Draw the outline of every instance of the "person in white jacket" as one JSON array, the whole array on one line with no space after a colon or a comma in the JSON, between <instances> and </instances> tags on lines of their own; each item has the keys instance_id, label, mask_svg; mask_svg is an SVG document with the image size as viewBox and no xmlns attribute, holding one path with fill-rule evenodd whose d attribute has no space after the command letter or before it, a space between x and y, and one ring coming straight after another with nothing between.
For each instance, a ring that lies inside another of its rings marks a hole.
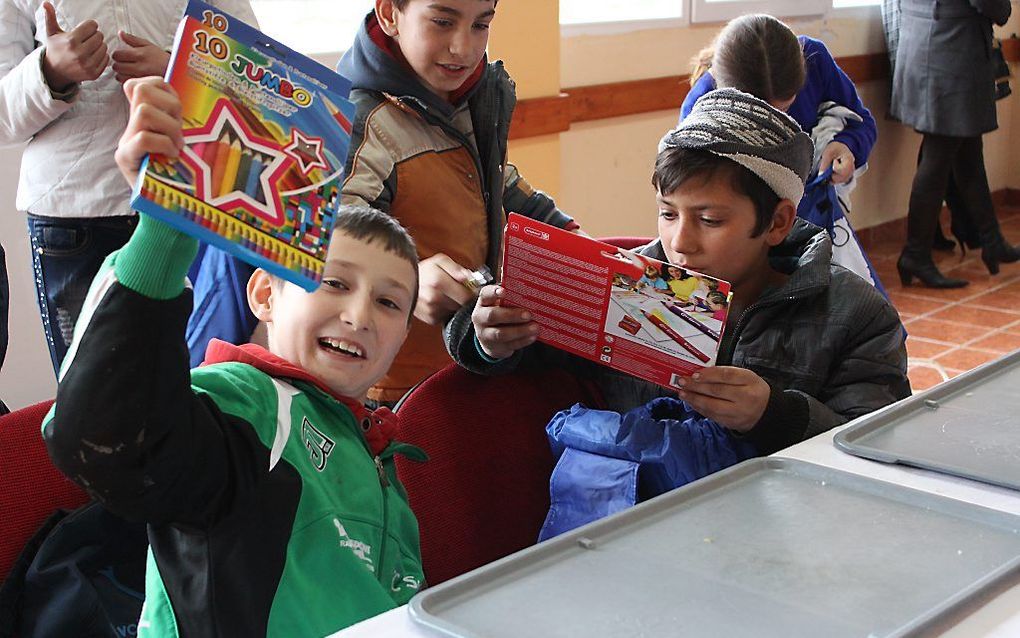
<instances>
[{"instance_id":1,"label":"person in white jacket","mask_svg":"<svg viewBox=\"0 0 1020 638\"><path fill-rule=\"evenodd\" d=\"M185 0L51 0L0 0L0 144L25 144L15 207L27 213L35 280L41 314L54 369L58 370L71 339L72 331L89 286L104 258L128 240L137 220L129 205L130 190L124 183L114 162L114 150L128 120L128 104L120 84L130 78L164 74L176 29L186 4ZM211 4L242 21L258 26L248 0L209 0Z\"/></svg>"}]
</instances>

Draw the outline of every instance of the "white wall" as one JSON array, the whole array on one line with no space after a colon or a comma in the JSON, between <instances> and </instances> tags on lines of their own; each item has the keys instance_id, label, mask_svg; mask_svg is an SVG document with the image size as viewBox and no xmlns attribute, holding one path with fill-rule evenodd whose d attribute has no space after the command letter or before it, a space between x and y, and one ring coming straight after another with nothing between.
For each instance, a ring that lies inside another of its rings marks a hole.
<instances>
[{"instance_id":1,"label":"white wall","mask_svg":"<svg viewBox=\"0 0 1020 638\"><path fill-rule=\"evenodd\" d=\"M679 104L672 110L574 124L561 135L561 165L557 203L580 222L591 235L655 235L654 193L649 181L657 142L664 132L676 125ZM577 34L563 38L560 51L560 77L562 86L569 87L684 74L690 71L690 59L709 42L721 25L692 25L623 32ZM857 89L878 122L878 141L869 160L869 172L861 179L853 196L852 222L858 230L905 216L921 137L906 126L886 119L890 91L888 79L859 85ZM878 6L833 11L826 19L789 20L793 30L822 39L835 57L884 52L885 46ZM1000 130L984 137L986 166L992 191L1020 185L1020 143L1020 79L1013 77L1014 96L998 103ZM1004 38L1020 29L1020 14L997 33ZM530 183L544 186L546 175L526 166Z\"/></svg>"},{"instance_id":2,"label":"white wall","mask_svg":"<svg viewBox=\"0 0 1020 638\"><path fill-rule=\"evenodd\" d=\"M54 396L56 384L45 340L35 295L30 252L25 216L14 208L21 154L21 148L0 148L0 241L4 246L11 292L9 323L9 344L6 358L0 373L0 397L13 410Z\"/></svg>"}]
</instances>

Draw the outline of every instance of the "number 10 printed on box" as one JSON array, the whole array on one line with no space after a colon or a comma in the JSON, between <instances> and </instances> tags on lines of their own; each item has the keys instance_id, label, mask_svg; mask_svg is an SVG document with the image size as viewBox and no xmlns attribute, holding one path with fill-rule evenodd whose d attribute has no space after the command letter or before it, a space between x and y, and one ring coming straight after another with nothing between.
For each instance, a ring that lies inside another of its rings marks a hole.
<instances>
[{"instance_id":1,"label":"number 10 printed on box","mask_svg":"<svg viewBox=\"0 0 1020 638\"><path fill-rule=\"evenodd\" d=\"M178 31L167 77L181 99L185 147L178 160L152 154L143 165L132 206L138 210L312 291L319 285L340 195L354 109L347 99L350 82L315 62L274 41L249 26L199 1L190 1Z\"/></svg>"},{"instance_id":2,"label":"number 10 printed on box","mask_svg":"<svg viewBox=\"0 0 1020 638\"><path fill-rule=\"evenodd\" d=\"M608 244L568 232L512 213L505 233L502 283L506 305L528 308L539 325L539 341L660 385L678 387L679 379L715 362L731 299L730 283L633 253L623 252Z\"/></svg>"}]
</instances>

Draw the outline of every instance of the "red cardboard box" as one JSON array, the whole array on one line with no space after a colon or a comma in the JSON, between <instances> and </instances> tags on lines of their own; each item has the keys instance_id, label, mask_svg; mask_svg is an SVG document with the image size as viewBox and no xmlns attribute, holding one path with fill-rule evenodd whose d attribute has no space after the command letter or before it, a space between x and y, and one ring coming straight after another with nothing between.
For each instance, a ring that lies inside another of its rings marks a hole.
<instances>
[{"instance_id":1,"label":"red cardboard box","mask_svg":"<svg viewBox=\"0 0 1020 638\"><path fill-rule=\"evenodd\" d=\"M678 379L714 364L732 295L730 283L626 251L516 214L510 214L505 235L501 282L505 304L529 309L540 326L539 341L666 387L677 387Z\"/></svg>"}]
</instances>

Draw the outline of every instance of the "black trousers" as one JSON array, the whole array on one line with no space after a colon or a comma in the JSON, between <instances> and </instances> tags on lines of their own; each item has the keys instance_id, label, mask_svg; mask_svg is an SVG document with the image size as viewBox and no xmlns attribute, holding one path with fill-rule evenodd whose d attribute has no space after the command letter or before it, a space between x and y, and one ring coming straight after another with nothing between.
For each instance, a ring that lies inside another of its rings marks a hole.
<instances>
[{"instance_id":1,"label":"black trousers","mask_svg":"<svg viewBox=\"0 0 1020 638\"><path fill-rule=\"evenodd\" d=\"M905 251L917 257L930 258L934 232L951 177L955 181L956 193L965 205L977 228L983 244L988 241L999 230L986 174L983 155L982 137L954 137L924 133L917 170L914 178L909 202L907 242Z\"/></svg>"}]
</instances>

